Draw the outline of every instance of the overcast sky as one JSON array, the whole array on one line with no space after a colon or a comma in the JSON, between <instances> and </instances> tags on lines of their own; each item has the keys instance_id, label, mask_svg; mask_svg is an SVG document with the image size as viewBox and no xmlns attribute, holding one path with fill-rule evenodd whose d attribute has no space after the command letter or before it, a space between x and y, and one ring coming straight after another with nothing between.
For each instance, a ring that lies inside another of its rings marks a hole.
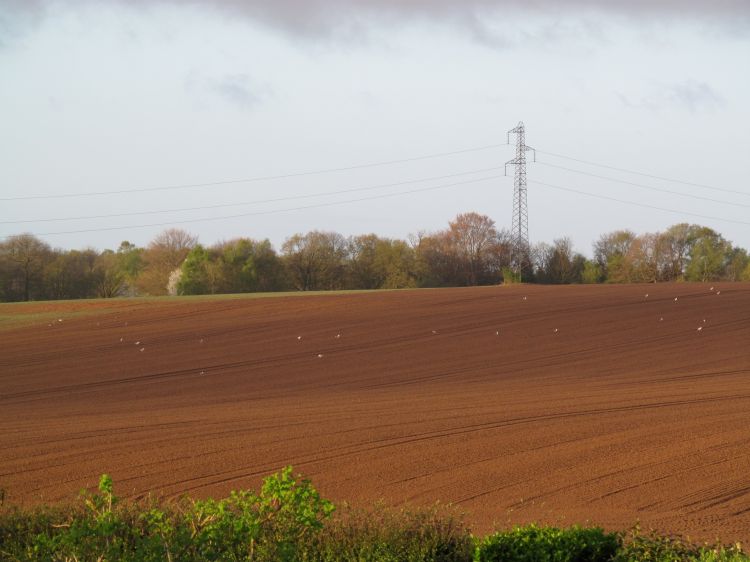
<instances>
[{"instance_id":1,"label":"overcast sky","mask_svg":"<svg viewBox=\"0 0 750 562\"><path fill-rule=\"evenodd\" d=\"M514 156L505 132L523 120L538 161L528 165L529 232L533 243L570 235L577 250L590 255L592 242L602 233L621 228L650 233L678 222L705 223L739 246L750 247L750 0L521 1L465 0L88 1L0 0L0 237L31 231L58 248L116 248L123 239L144 246L165 227L178 226L196 234L204 245L240 236L269 239L278 247L289 234L317 229L395 237L443 228L459 212L476 211L491 216L500 228L511 228L513 169L503 178L503 164ZM622 170L687 182L679 183ZM294 175L332 169L329 173Z\"/></svg>"}]
</instances>

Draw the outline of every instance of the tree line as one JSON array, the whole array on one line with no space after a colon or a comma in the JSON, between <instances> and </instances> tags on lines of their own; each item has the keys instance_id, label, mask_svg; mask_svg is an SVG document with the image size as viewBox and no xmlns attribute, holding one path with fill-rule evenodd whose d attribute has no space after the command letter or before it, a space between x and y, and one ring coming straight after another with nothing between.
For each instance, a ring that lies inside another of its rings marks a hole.
<instances>
[{"instance_id":1,"label":"tree line","mask_svg":"<svg viewBox=\"0 0 750 562\"><path fill-rule=\"evenodd\" d=\"M511 239L509 232L498 228L488 216L471 212L458 215L443 231L410 235L407 240L386 238L371 234L347 237L335 232L316 231L291 235L277 251L269 241L239 238L206 246L199 243L197 237L181 229L167 229L142 248L124 240L116 250L58 250L31 234L12 235L0 244L0 302L127 296L359 289L386 289L486 285L512 281L514 277L510 269ZM656 233L637 234L625 229L604 234L594 243L592 260L574 251L569 237L533 246L522 280L545 284L750 280L750 258L747 251L724 239L721 234L705 226L682 223Z\"/></svg>"}]
</instances>

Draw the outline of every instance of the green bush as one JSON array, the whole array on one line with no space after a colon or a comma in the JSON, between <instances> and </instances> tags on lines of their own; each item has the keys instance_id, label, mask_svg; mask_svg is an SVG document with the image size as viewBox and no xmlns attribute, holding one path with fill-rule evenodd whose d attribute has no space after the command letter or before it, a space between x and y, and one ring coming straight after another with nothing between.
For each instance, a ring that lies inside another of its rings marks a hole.
<instances>
[{"instance_id":1,"label":"green bush","mask_svg":"<svg viewBox=\"0 0 750 562\"><path fill-rule=\"evenodd\" d=\"M611 533L606 533L600 528L583 528L575 526L567 529L530 525L526 527L515 527L512 531L500 532L478 541L474 562L607 562L613 559L618 550L619 544L618 535Z\"/></svg>"},{"instance_id":2,"label":"green bush","mask_svg":"<svg viewBox=\"0 0 750 562\"><path fill-rule=\"evenodd\" d=\"M369 511L346 508L333 515L334 506L321 497L309 481L293 475L291 466L265 479L259 493L248 491L233 492L225 499L192 500L187 498L162 506L153 498L136 503L120 502L114 494L112 480L106 474L101 477L97 494L82 493L82 502L76 506L44 507L26 510L0 505L0 560L10 562L43 561L160 562L237 561L270 562L602 562L750 562L739 546L695 546L674 538L642 533L637 526L627 534L606 533L602 529L574 527L563 529L530 525L474 539L454 509L437 506L428 509L400 510L379 506Z\"/></svg>"},{"instance_id":3,"label":"green bush","mask_svg":"<svg viewBox=\"0 0 750 562\"><path fill-rule=\"evenodd\" d=\"M121 505L113 490L112 480L106 474L101 477L98 494L83 494L83 506L71 509L22 511L14 509L0 515L0 559L22 561L154 561L240 561L244 560L284 562L298 560L299 553L311 536L319 531L334 509L330 501L321 498L308 480L295 480L290 466L266 478L259 495L251 491L232 492L228 499L195 501L185 498L174 505L161 508L154 503Z\"/></svg>"}]
</instances>

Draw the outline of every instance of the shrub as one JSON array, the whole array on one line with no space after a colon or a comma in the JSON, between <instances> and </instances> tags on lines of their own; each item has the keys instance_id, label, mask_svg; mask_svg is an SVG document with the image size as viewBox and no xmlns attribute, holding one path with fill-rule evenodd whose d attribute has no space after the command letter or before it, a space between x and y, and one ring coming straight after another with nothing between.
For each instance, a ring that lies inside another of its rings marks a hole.
<instances>
[{"instance_id":1,"label":"shrub","mask_svg":"<svg viewBox=\"0 0 750 562\"><path fill-rule=\"evenodd\" d=\"M698 546L687 543L678 538L661 536L652 533L645 535L641 533L640 529L637 525L628 534L623 536L621 540L622 546L614 562L750 562L750 557L744 554L739 543L729 547L718 545L713 547L707 546Z\"/></svg>"},{"instance_id":2,"label":"shrub","mask_svg":"<svg viewBox=\"0 0 750 562\"><path fill-rule=\"evenodd\" d=\"M575 526L566 529L531 525L526 527L516 527L510 531L496 533L478 541L474 562L606 562L612 560L618 550L619 545L618 536L612 533L606 533L600 528L583 528Z\"/></svg>"},{"instance_id":3,"label":"shrub","mask_svg":"<svg viewBox=\"0 0 750 562\"><path fill-rule=\"evenodd\" d=\"M426 509L410 510L406 509L398 510L381 506L369 511L346 509L335 519L327 523L325 529L311 541L300 560L308 562L356 561L361 562L471 562L474 547L472 536L455 511L446 507L436 506Z\"/></svg>"}]
</instances>

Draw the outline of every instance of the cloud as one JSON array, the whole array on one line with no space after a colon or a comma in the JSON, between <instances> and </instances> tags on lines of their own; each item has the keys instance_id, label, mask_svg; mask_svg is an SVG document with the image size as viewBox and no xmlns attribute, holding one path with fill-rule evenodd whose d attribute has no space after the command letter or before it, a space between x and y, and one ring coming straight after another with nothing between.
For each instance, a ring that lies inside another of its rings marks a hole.
<instances>
[{"instance_id":1,"label":"cloud","mask_svg":"<svg viewBox=\"0 0 750 562\"><path fill-rule=\"evenodd\" d=\"M496 41L496 34L489 34L487 22L512 26L519 16L539 16L556 20L562 18L576 19L593 15L633 17L643 24L656 20L692 20L703 25L720 25L724 27L750 27L750 4L745 0L605 0L340 0L110 0L124 6L149 8L157 4L179 6L187 5L217 11L233 17L244 17L304 37L351 37L353 30L359 32L369 26L386 25L402 25L420 21L428 21L462 28L481 41ZM41 13L51 6L68 9L77 5L102 5L92 0L0 0L0 13Z\"/></svg>"},{"instance_id":2,"label":"cloud","mask_svg":"<svg viewBox=\"0 0 750 562\"><path fill-rule=\"evenodd\" d=\"M192 4L213 6L294 30L313 31L331 31L357 20L400 22L427 20L470 27L489 18L510 22L520 15L549 16L553 18L572 17L588 14L621 15L642 18L695 19L699 21L750 22L750 6L747 0L714 0L710 2L703 0L527 0L278 0L271 2L264 0L189 0Z\"/></svg>"},{"instance_id":3,"label":"cloud","mask_svg":"<svg viewBox=\"0 0 750 562\"><path fill-rule=\"evenodd\" d=\"M237 75L226 75L218 81L212 86L213 90L226 100L244 109L248 108L260 102L263 96L251 88L249 76L243 74Z\"/></svg>"},{"instance_id":4,"label":"cloud","mask_svg":"<svg viewBox=\"0 0 750 562\"><path fill-rule=\"evenodd\" d=\"M668 99L683 105L688 108L691 112L707 109L711 110L724 105L724 99L713 90L710 85L705 82L698 82L689 80L670 87L667 93Z\"/></svg>"},{"instance_id":5,"label":"cloud","mask_svg":"<svg viewBox=\"0 0 750 562\"><path fill-rule=\"evenodd\" d=\"M653 111L657 111L677 105L682 107L693 113L701 111L711 111L725 106L725 99L715 91L708 83L691 80L686 80L679 83L663 86L650 94L633 98L619 92L616 94L624 106L633 109L645 109Z\"/></svg>"},{"instance_id":6,"label":"cloud","mask_svg":"<svg viewBox=\"0 0 750 562\"><path fill-rule=\"evenodd\" d=\"M217 77L211 77L201 76L193 72L188 75L185 80L185 90L204 99L206 95L217 96L226 102L240 109L246 110L254 107L273 95L270 86L256 83L248 74L227 74Z\"/></svg>"}]
</instances>

